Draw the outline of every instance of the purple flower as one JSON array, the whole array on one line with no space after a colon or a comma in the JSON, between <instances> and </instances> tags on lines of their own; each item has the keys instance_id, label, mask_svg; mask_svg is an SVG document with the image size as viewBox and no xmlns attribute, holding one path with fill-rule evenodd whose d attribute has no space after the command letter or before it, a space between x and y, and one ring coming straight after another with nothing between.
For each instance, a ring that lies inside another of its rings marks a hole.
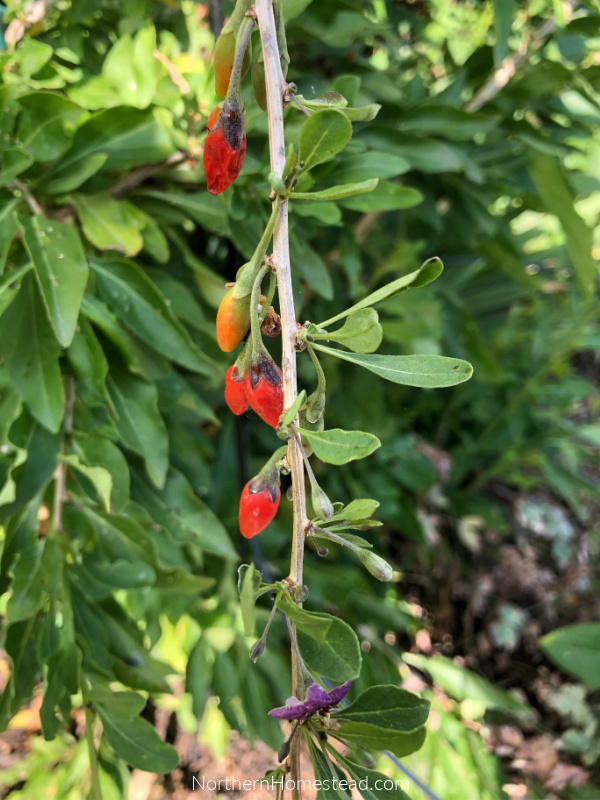
<instances>
[{"instance_id":1,"label":"purple flower","mask_svg":"<svg viewBox=\"0 0 600 800\"><path fill-rule=\"evenodd\" d=\"M306 718L324 709L328 709L332 706L337 705L346 695L353 681L349 681L329 692L316 683L312 684L307 691L306 700L302 702L295 697L290 697L286 702L285 706L273 709L269 712L269 716L282 719L293 720Z\"/></svg>"}]
</instances>

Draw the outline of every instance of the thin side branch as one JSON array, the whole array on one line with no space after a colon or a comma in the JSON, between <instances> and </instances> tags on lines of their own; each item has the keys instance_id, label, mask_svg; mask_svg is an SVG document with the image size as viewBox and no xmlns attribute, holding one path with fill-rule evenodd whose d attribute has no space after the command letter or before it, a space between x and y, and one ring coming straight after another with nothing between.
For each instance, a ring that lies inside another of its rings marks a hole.
<instances>
[{"instance_id":1,"label":"thin side branch","mask_svg":"<svg viewBox=\"0 0 600 800\"><path fill-rule=\"evenodd\" d=\"M179 89L182 94L187 94L190 92L190 88L189 84L185 78L167 57L158 49L154 51L154 56L165 68L171 80Z\"/></svg>"},{"instance_id":2,"label":"thin side branch","mask_svg":"<svg viewBox=\"0 0 600 800\"><path fill-rule=\"evenodd\" d=\"M34 215L43 215L44 211L39 203L33 195L27 185L16 177L11 183L9 188L19 191L22 195L25 201Z\"/></svg>"},{"instance_id":3,"label":"thin side branch","mask_svg":"<svg viewBox=\"0 0 600 800\"><path fill-rule=\"evenodd\" d=\"M555 17L551 17L544 22L532 35L529 43L524 41L518 51L504 59L498 70L494 74L481 88L465 106L466 110L470 112L476 112L500 92L527 62L531 52L540 48L557 29L557 23ZM573 0L568 0L564 4L565 19L569 17L578 3Z\"/></svg>"},{"instance_id":4,"label":"thin side branch","mask_svg":"<svg viewBox=\"0 0 600 800\"><path fill-rule=\"evenodd\" d=\"M62 531L63 523L63 517L62 513L63 507L66 497L66 486L67 464L61 460L56 468L52 522L52 526L55 531ZM65 400L64 423L65 446L62 448L64 453L73 430L73 410L75 398L74 378L68 375L65 379Z\"/></svg>"},{"instance_id":5,"label":"thin side branch","mask_svg":"<svg viewBox=\"0 0 600 800\"><path fill-rule=\"evenodd\" d=\"M174 153L166 159L157 164L145 165L135 169L107 190L108 194L118 199L122 197L136 188L150 177L165 167L175 166L183 162L188 157L185 152L179 151Z\"/></svg>"},{"instance_id":6,"label":"thin side branch","mask_svg":"<svg viewBox=\"0 0 600 800\"><path fill-rule=\"evenodd\" d=\"M286 86L281 67L272 0L256 0L255 9L260 31L265 68L271 167L276 176L282 177L286 159L283 118L283 98ZM273 239L273 259L276 267L282 326L282 366L285 408L290 408L297 395L296 340L296 325L289 252L288 223L288 202L285 198L281 203ZM290 577L294 584L303 585L303 559L307 521L303 459L297 443L292 437L288 446L288 460L291 472L293 495L293 534ZM298 800L301 796L300 790L299 737L293 737L289 759L291 779L295 787L292 791L292 800ZM302 668L292 647L292 694L300 699L304 696Z\"/></svg>"}]
</instances>

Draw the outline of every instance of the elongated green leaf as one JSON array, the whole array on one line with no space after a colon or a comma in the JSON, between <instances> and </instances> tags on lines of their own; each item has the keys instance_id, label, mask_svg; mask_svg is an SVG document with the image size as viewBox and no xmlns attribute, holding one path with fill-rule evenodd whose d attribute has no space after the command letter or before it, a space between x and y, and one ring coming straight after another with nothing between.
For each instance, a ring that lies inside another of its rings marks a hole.
<instances>
[{"instance_id":1,"label":"elongated green leaf","mask_svg":"<svg viewBox=\"0 0 600 800\"><path fill-rule=\"evenodd\" d=\"M412 693L393 685L371 686L348 706L336 713L336 719L345 722L345 724L368 725L395 732L410 733L421 727L426 723L429 712L429 702Z\"/></svg>"},{"instance_id":2,"label":"elongated green leaf","mask_svg":"<svg viewBox=\"0 0 600 800\"><path fill-rule=\"evenodd\" d=\"M11 147L4 150L2 154L2 169L0 173L0 186L7 186L12 183L13 179L29 168L34 162L33 156L19 147Z\"/></svg>"},{"instance_id":3,"label":"elongated green leaf","mask_svg":"<svg viewBox=\"0 0 600 800\"><path fill-rule=\"evenodd\" d=\"M318 111L331 108L340 109L344 108L348 105L348 101L343 95L336 91L328 91L319 97L307 99L300 95L298 95L298 99L308 108L311 110Z\"/></svg>"},{"instance_id":4,"label":"elongated green leaf","mask_svg":"<svg viewBox=\"0 0 600 800\"><path fill-rule=\"evenodd\" d=\"M118 447L108 439L98 436L77 436L74 440L74 447L77 453L89 467L100 467L107 471L112 478L112 489L110 497L111 508L115 511L122 511L129 501L130 476L127 462Z\"/></svg>"},{"instance_id":5,"label":"elongated green leaf","mask_svg":"<svg viewBox=\"0 0 600 800\"><path fill-rule=\"evenodd\" d=\"M292 404L280 418L280 425L285 428L289 426L294 420L297 417L301 407L306 403L306 391L303 389L296 397L296 398Z\"/></svg>"},{"instance_id":6,"label":"elongated green leaf","mask_svg":"<svg viewBox=\"0 0 600 800\"><path fill-rule=\"evenodd\" d=\"M398 784L398 780L393 781L388 776L355 763L327 745L329 752L348 773L350 777L357 785L364 800L411 800ZM418 749L421 745L424 738L419 735L419 743L414 749ZM408 779L402 782L408 784ZM415 735L415 744L418 739Z\"/></svg>"},{"instance_id":7,"label":"elongated green leaf","mask_svg":"<svg viewBox=\"0 0 600 800\"><path fill-rule=\"evenodd\" d=\"M203 421L209 421L219 426L221 422L208 402L204 400L184 378L173 367L166 378L156 381L159 392L159 408L167 413L176 406L182 409L186 409L199 419Z\"/></svg>"},{"instance_id":8,"label":"elongated green leaf","mask_svg":"<svg viewBox=\"0 0 600 800\"><path fill-rule=\"evenodd\" d=\"M448 658L440 657L430 658L410 653L404 653L403 658L409 665L428 673L442 689L457 700L469 699L482 701L487 708L493 708L508 711L527 711L529 707L514 695L510 693L495 687L486 680L464 667L457 666Z\"/></svg>"},{"instance_id":9,"label":"elongated green leaf","mask_svg":"<svg viewBox=\"0 0 600 800\"><path fill-rule=\"evenodd\" d=\"M49 174L47 183L45 184L44 189L47 194L53 195L71 192L77 189L91 177L97 173L103 166L107 159L107 153L97 153L92 155L88 158L76 164L76 168L64 167L54 170Z\"/></svg>"},{"instance_id":10,"label":"elongated green leaf","mask_svg":"<svg viewBox=\"0 0 600 800\"><path fill-rule=\"evenodd\" d=\"M4 648L11 661L11 674L0 699L0 728L4 731L10 720L23 704L30 699L35 685L39 680L41 669L39 662L39 642L42 624L42 614L21 622L13 623L7 626L4 638Z\"/></svg>"},{"instance_id":11,"label":"elongated green leaf","mask_svg":"<svg viewBox=\"0 0 600 800\"><path fill-rule=\"evenodd\" d=\"M464 169L465 157L459 149L450 148L449 152L445 152L445 146L441 142L425 138L428 134L458 141L470 141L477 133L492 131L498 124L497 117L480 113L475 114L466 110L449 106L445 104L424 103L418 104L402 115L398 122L398 128L404 133L409 133L419 137L422 144L421 152L422 157L429 155L433 162L428 168L424 166L424 171L452 169L452 154L461 162ZM417 139L408 139L407 159L410 158L412 142L418 143ZM400 137L402 143L399 149L404 150L404 137ZM422 167L419 162L417 168Z\"/></svg>"},{"instance_id":12,"label":"elongated green leaf","mask_svg":"<svg viewBox=\"0 0 600 800\"><path fill-rule=\"evenodd\" d=\"M352 135L352 127L350 122L340 110L328 109L313 113L304 123L300 133L299 142L299 160L304 163L304 169L309 170L316 165L333 157L345 147Z\"/></svg>"},{"instance_id":13,"label":"elongated green leaf","mask_svg":"<svg viewBox=\"0 0 600 800\"><path fill-rule=\"evenodd\" d=\"M50 431L56 433L61 427L64 409L64 390L58 361L61 349L47 320L46 311L33 276L30 272L25 275L19 292L9 307L0 318L0 352L13 385L35 418Z\"/></svg>"},{"instance_id":14,"label":"elongated green leaf","mask_svg":"<svg viewBox=\"0 0 600 800\"><path fill-rule=\"evenodd\" d=\"M593 423L586 425L580 425L575 428L573 432L574 435L590 443L596 447L600 447L600 423Z\"/></svg>"},{"instance_id":15,"label":"elongated green leaf","mask_svg":"<svg viewBox=\"0 0 600 800\"><path fill-rule=\"evenodd\" d=\"M411 167L410 163L400 156L376 151L368 151L368 152L345 156L339 159L333 177L342 184L368 181L372 179L377 179L381 180L395 178L409 171Z\"/></svg>"},{"instance_id":16,"label":"elongated green leaf","mask_svg":"<svg viewBox=\"0 0 600 800\"><path fill-rule=\"evenodd\" d=\"M356 723L348 723L340 728L337 735L354 744L373 750L388 750L400 757L404 757L419 749L423 744L426 737L426 727L422 726L411 732L404 733L373 726Z\"/></svg>"},{"instance_id":17,"label":"elongated green leaf","mask_svg":"<svg viewBox=\"0 0 600 800\"><path fill-rule=\"evenodd\" d=\"M283 599L277 602L277 606L296 625L299 646L307 665L319 675L341 682L354 679L359 676L361 660L360 649L356 635L350 626L338 618L321 612L309 612L296 606L293 602Z\"/></svg>"},{"instance_id":18,"label":"elongated green leaf","mask_svg":"<svg viewBox=\"0 0 600 800\"><path fill-rule=\"evenodd\" d=\"M494 23L496 39L494 46L494 59L495 69L499 68L509 49L508 42L516 9L516 5L515 0L494 0Z\"/></svg>"},{"instance_id":19,"label":"elongated green leaf","mask_svg":"<svg viewBox=\"0 0 600 800\"><path fill-rule=\"evenodd\" d=\"M144 251L150 254L159 264L164 264L168 262L170 255L169 245L165 235L153 216L146 214L132 204L129 204L129 209L135 211L142 220L143 224L142 228L143 246ZM196 320L193 327L197 326L198 321ZM166 276L167 282L170 276Z\"/></svg>"},{"instance_id":20,"label":"elongated green leaf","mask_svg":"<svg viewBox=\"0 0 600 800\"><path fill-rule=\"evenodd\" d=\"M567 672L573 675L592 689L600 689L600 622L592 622L568 626L554 631L542 638L540 644L545 653L559 666Z\"/></svg>"},{"instance_id":21,"label":"elongated green leaf","mask_svg":"<svg viewBox=\"0 0 600 800\"><path fill-rule=\"evenodd\" d=\"M133 767L149 772L162 773L170 772L177 766L179 759L177 752L173 746L162 741L153 726L148 722L140 717L128 713L127 705L122 703L117 708L114 704L96 702L96 707L102 722L105 736L118 755Z\"/></svg>"},{"instance_id":22,"label":"elongated green leaf","mask_svg":"<svg viewBox=\"0 0 600 800\"><path fill-rule=\"evenodd\" d=\"M133 39L130 35L125 35L118 40L107 55L103 65L103 75L119 94L124 105L145 108L150 104L154 92L157 76L158 63L154 55L156 48L156 32L154 26L150 25L139 30Z\"/></svg>"},{"instance_id":23,"label":"elongated green leaf","mask_svg":"<svg viewBox=\"0 0 600 800\"><path fill-rule=\"evenodd\" d=\"M186 330L176 318L160 291L137 265L130 261L116 259L112 260L91 260L92 268L97 277L100 288L106 301L127 326L155 350L189 369L199 373L211 375L214 370L214 362L206 356L195 346Z\"/></svg>"},{"instance_id":24,"label":"elongated green leaf","mask_svg":"<svg viewBox=\"0 0 600 800\"><path fill-rule=\"evenodd\" d=\"M53 52L53 48L49 45L29 37L24 37L17 52L17 56L20 66L20 72L22 75L30 78L40 71L45 64L52 58Z\"/></svg>"},{"instance_id":25,"label":"elongated green leaf","mask_svg":"<svg viewBox=\"0 0 600 800\"><path fill-rule=\"evenodd\" d=\"M282 7L283 5L283 13L285 21L287 22L301 14L314 0L283 0Z\"/></svg>"},{"instance_id":26,"label":"elongated green leaf","mask_svg":"<svg viewBox=\"0 0 600 800\"><path fill-rule=\"evenodd\" d=\"M538 191L539 195L547 210L558 217L567 239L567 250L572 262L578 286L585 296L591 296L596 274L596 265L592 254L593 234L575 208L573 195L559 164L552 156L537 153L530 163L529 171Z\"/></svg>"},{"instance_id":27,"label":"elongated green leaf","mask_svg":"<svg viewBox=\"0 0 600 800\"><path fill-rule=\"evenodd\" d=\"M98 494L106 510L110 512L111 502L111 495L113 483L111 474L103 467L95 466L90 467L81 462L78 455L72 454L60 456L60 460L66 463L73 469L80 473L92 483Z\"/></svg>"},{"instance_id":28,"label":"elongated green leaf","mask_svg":"<svg viewBox=\"0 0 600 800\"><path fill-rule=\"evenodd\" d=\"M19 458L20 464L13 464L10 476L14 484L12 494L2 499L7 504L0 507L0 520L4 520L26 507L26 512L32 513L36 504L34 499L50 480L56 468L58 454L62 445L62 437L60 433L51 433L44 427L30 419L30 429L18 440L24 445L21 449L26 450L27 457L24 461ZM19 548L8 533L5 538L1 573L5 574L6 566L14 554L13 547ZM5 591L6 587L2 588L2 578L0 573L0 591ZM15 518L15 524L19 527L19 518Z\"/></svg>"},{"instance_id":29,"label":"elongated green leaf","mask_svg":"<svg viewBox=\"0 0 600 800\"><path fill-rule=\"evenodd\" d=\"M84 233L88 240L100 250L116 250L127 256L134 256L142 249L143 241L138 219L128 212L127 204L113 199L107 193L93 195L81 194L74 195L73 199L78 211Z\"/></svg>"},{"instance_id":30,"label":"elongated green leaf","mask_svg":"<svg viewBox=\"0 0 600 800\"><path fill-rule=\"evenodd\" d=\"M32 617L41 607L45 596L49 594L55 594L60 590L61 580L62 556L59 545L54 541L49 539L39 541L36 535L34 540L17 554L17 558L12 568L13 580L10 597L7 606L7 618L12 622Z\"/></svg>"},{"instance_id":31,"label":"elongated green leaf","mask_svg":"<svg viewBox=\"0 0 600 800\"><path fill-rule=\"evenodd\" d=\"M110 339L122 353L129 370L150 380L155 380L167 377L169 370L169 365L163 358L131 334L120 322L103 301L96 297L86 294L83 299L81 307L82 313Z\"/></svg>"},{"instance_id":32,"label":"elongated green leaf","mask_svg":"<svg viewBox=\"0 0 600 800\"><path fill-rule=\"evenodd\" d=\"M80 648L73 642L67 642L54 651L47 662L47 667L44 684L44 695L42 705L40 709L40 720L45 740L50 740L55 737L60 726L60 720L54 712L58 708L63 719L68 719L71 707L71 695L77 693L80 684L79 677L82 655Z\"/></svg>"},{"instance_id":33,"label":"elongated green leaf","mask_svg":"<svg viewBox=\"0 0 600 800\"><path fill-rule=\"evenodd\" d=\"M150 565L141 561L117 560L110 561L100 560L96 551L89 557L86 553L82 559L86 585L86 593L92 597L102 598L110 595L116 589L134 589L153 585L156 580L156 573ZM97 587L92 588L91 583L104 585L98 593Z\"/></svg>"},{"instance_id":34,"label":"elongated green leaf","mask_svg":"<svg viewBox=\"0 0 600 800\"><path fill-rule=\"evenodd\" d=\"M11 457L13 462L4 469L4 484L0 489L0 506L14 502L16 495L16 486L12 472L27 460L27 450L12 443L9 439L9 431L14 421L22 414L22 401L14 390L8 388L3 391L3 395L0 399L0 442L2 442L2 452L6 465Z\"/></svg>"},{"instance_id":35,"label":"elongated green leaf","mask_svg":"<svg viewBox=\"0 0 600 800\"><path fill-rule=\"evenodd\" d=\"M116 421L116 425L124 445L144 458L149 477L158 488L164 486L168 465L168 439L166 429L157 407L157 392L156 387L124 373L117 375L113 372L107 382L107 387L118 417Z\"/></svg>"},{"instance_id":36,"label":"elongated green leaf","mask_svg":"<svg viewBox=\"0 0 600 800\"><path fill-rule=\"evenodd\" d=\"M72 146L57 166L65 175L69 170L76 171L81 170L81 164L88 161L91 156L101 153L108 155L102 171L131 168L140 165L160 162L174 151L174 146L170 136L157 123L153 113L132 108L121 107L109 109L93 115L76 132Z\"/></svg>"},{"instance_id":37,"label":"elongated green leaf","mask_svg":"<svg viewBox=\"0 0 600 800\"><path fill-rule=\"evenodd\" d=\"M105 381L108 370L108 361L89 321L82 313L79 318L76 331L67 353L68 359L75 373L86 385L86 389L93 391L101 402L110 402L106 389Z\"/></svg>"},{"instance_id":38,"label":"elongated green leaf","mask_svg":"<svg viewBox=\"0 0 600 800\"><path fill-rule=\"evenodd\" d=\"M77 127L88 114L85 110L61 95L47 92L35 92L19 98L19 102L23 109L19 122L17 136L25 150L33 155L36 160L43 163L56 160L69 149Z\"/></svg>"},{"instance_id":39,"label":"elongated green leaf","mask_svg":"<svg viewBox=\"0 0 600 800\"><path fill-rule=\"evenodd\" d=\"M216 198L208 195L206 191L195 193L182 193L153 190L145 190L135 195L136 203L138 198L153 198L180 209L190 218L197 221L202 227L221 235L226 235L230 233L227 200L222 194Z\"/></svg>"},{"instance_id":40,"label":"elongated green leaf","mask_svg":"<svg viewBox=\"0 0 600 800\"><path fill-rule=\"evenodd\" d=\"M379 179L375 178L356 183L349 183L314 192L305 192L293 193L289 196L293 199L300 199L318 201L327 201L338 200L373 191L376 187Z\"/></svg>"},{"instance_id":41,"label":"elongated green leaf","mask_svg":"<svg viewBox=\"0 0 600 800\"><path fill-rule=\"evenodd\" d=\"M390 356L382 355L362 355L335 350L315 343L313 347L323 352L353 363L366 369L389 381L400 384L424 388L440 388L453 386L462 383L471 377L473 369L468 362L458 359L434 355Z\"/></svg>"},{"instance_id":42,"label":"elongated green leaf","mask_svg":"<svg viewBox=\"0 0 600 800\"><path fill-rule=\"evenodd\" d=\"M310 756L314 771L316 781L318 781L317 800L351 800L351 795L345 773L330 759L327 758L325 754L307 733L306 735Z\"/></svg>"},{"instance_id":43,"label":"elongated green leaf","mask_svg":"<svg viewBox=\"0 0 600 800\"><path fill-rule=\"evenodd\" d=\"M254 631L255 621L254 608L256 591L260 588L261 580L260 572L257 571L253 563L249 565L242 565L238 570L239 580L238 578L241 611L244 628L244 635L251 636Z\"/></svg>"},{"instance_id":44,"label":"elongated green leaf","mask_svg":"<svg viewBox=\"0 0 600 800\"><path fill-rule=\"evenodd\" d=\"M341 200L343 207L356 211L366 213L378 211L396 211L411 208L423 202L423 196L421 192L411 187L403 186L395 182L381 180L369 196L359 196Z\"/></svg>"},{"instance_id":45,"label":"elongated green leaf","mask_svg":"<svg viewBox=\"0 0 600 800\"><path fill-rule=\"evenodd\" d=\"M377 500L359 498L352 501L337 512L334 515L328 522L330 523L336 520L352 521L359 520L363 520L371 517L380 504Z\"/></svg>"},{"instance_id":46,"label":"elongated green leaf","mask_svg":"<svg viewBox=\"0 0 600 800\"><path fill-rule=\"evenodd\" d=\"M374 120L381 109L381 104L373 103L368 105L360 107L345 107L341 110L349 120L353 122L357 121L366 122Z\"/></svg>"},{"instance_id":47,"label":"elongated green leaf","mask_svg":"<svg viewBox=\"0 0 600 800\"><path fill-rule=\"evenodd\" d=\"M383 338L383 331L376 311L372 308L366 308L355 311L348 315L345 324L338 330L325 333L320 332L312 334L314 340L334 341L341 344L356 353L371 353L377 350Z\"/></svg>"},{"instance_id":48,"label":"elongated green leaf","mask_svg":"<svg viewBox=\"0 0 600 800\"><path fill-rule=\"evenodd\" d=\"M21 549L12 568L13 583L11 589L11 594L7 606L7 619L13 622L26 619L34 615L41 608L44 594L43 589L43 579L40 573L41 560L43 549L43 543L35 541L28 548Z\"/></svg>"},{"instance_id":49,"label":"elongated green leaf","mask_svg":"<svg viewBox=\"0 0 600 800\"><path fill-rule=\"evenodd\" d=\"M222 276L220 276L213 271L203 262L197 257L187 244L185 238L180 235L173 228L165 229L169 238L176 246L180 253L183 262L191 269L200 292L208 304L215 309L219 307L226 291Z\"/></svg>"},{"instance_id":50,"label":"elongated green leaf","mask_svg":"<svg viewBox=\"0 0 600 800\"><path fill-rule=\"evenodd\" d=\"M144 269L146 273L157 287L176 316L192 328L203 332L216 338L214 327L214 320L207 321L206 313L196 297L192 288L177 280L161 269ZM225 288L221 284L221 289ZM221 300L223 295L221 291Z\"/></svg>"},{"instance_id":51,"label":"elongated green leaf","mask_svg":"<svg viewBox=\"0 0 600 800\"><path fill-rule=\"evenodd\" d=\"M139 481L135 482L134 497L142 503L150 516L169 531L175 540L183 544L192 544L223 558L236 559L237 554L223 525L211 509L199 498L194 493L188 481L178 472L171 470L163 493L157 493Z\"/></svg>"},{"instance_id":52,"label":"elongated green leaf","mask_svg":"<svg viewBox=\"0 0 600 800\"><path fill-rule=\"evenodd\" d=\"M32 268L32 264L27 264L16 270L10 272L0 277L0 316L11 303L19 290L23 276Z\"/></svg>"},{"instance_id":53,"label":"elongated green leaf","mask_svg":"<svg viewBox=\"0 0 600 800\"><path fill-rule=\"evenodd\" d=\"M411 288L418 288L426 285L436 279L443 271L442 262L437 258L432 258L427 261L417 270L393 281L377 290L342 312L318 324L318 328L326 328L337 321L360 309L366 308L393 297Z\"/></svg>"},{"instance_id":54,"label":"elongated green leaf","mask_svg":"<svg viewBox=\"0 0 600 800\"><path fill-rule=\"evenodd\" d=\"M15 210L20 201L16 198L5 203L0 209L0 275L3 273L11 243L18 229L17 217ZM2 310L2 301L0 298L0 314Z\"/></svg>"},{"instance_id":55,"label":"elongated green leaf","mask_svg":"<svg viewBox=\"0 0 600 800\"><path fill-rule=\"evenodd\" d=\"M317 457L326 463L341 465L353 460L364 458L371 454L382 445L377 437L369 433L360 431L347 431L340 429L333 429L325 431L313 431L306 429L302 429L302 434L308 441Z\"/></svg>"},{"instance_id":56,"label":"elongated green leaf","mask_svg":"<svg viewBox=\"0 0 600 800\"><path fill-rule=\"evenodd\" d=\"M292 233L290 240L291 257L297 271L314 291L326 300L332 300L334 295L333 284L329 272L321 257L304 238Z\"/></svg>"},{"instance_id":57,"label":"elongated green leaf","mask_svg":"<svg viewBox=\"0 0 600 800\"><path fill-rule=\"evenodd\" d=\"M212 679L214 654L205 636L202 635L190 654L186 669L186 681L185 686L186 692L192 696L192 709L197 720L202 717Z\"/></svg>"},{"instance_id":58,"label":"elongated green leaf","mask_svg":"<svg viewBox=\"0 0 600 800\"><path fill-rule=\"evenodd\" d=\"M58 340L63 347L69 347L76 329L80 306L88 276L88 267L79 235L73 226L34 216L21 221L20 225L25 245L33 264L49 319Z\"/></svg>"}]
</instances>

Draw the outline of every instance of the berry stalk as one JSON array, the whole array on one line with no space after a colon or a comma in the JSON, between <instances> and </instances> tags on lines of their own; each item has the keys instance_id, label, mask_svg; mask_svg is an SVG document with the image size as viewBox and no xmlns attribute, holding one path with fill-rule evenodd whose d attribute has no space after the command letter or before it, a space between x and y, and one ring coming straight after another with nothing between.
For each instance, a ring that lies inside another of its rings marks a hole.
<instances>
[{"instance_id":1,"label":"berry stalk","mask_svg":"<svg viewBox=\"0 0 600 800\"><path fill-rule=\"evenodd\" d=\"M255 9L260 31L265 68L271 169L278 177L283 178L286 154L283 120L283 97L286 87L282 72L272 0L256 0ZM284 407L289 408L297 397L296 343L296 326L289 253L288 212L287 199L282 199L278 212L273 241L273 258L277 273L280 310L282 322L282 367L284 390ZM291 581L300 586L303 582L303 558L307 520L304 479L304 468L301 451L296 440L291 438L288 445L288 460L291 474L293 495L293 535L290 572ZM292 738L289 761L293 800L300 800L299 736L295 734ZM292 694L299 699L303 699L305 694L302 670L294 648L292 648Z\"/></svg>"}]
</instances>

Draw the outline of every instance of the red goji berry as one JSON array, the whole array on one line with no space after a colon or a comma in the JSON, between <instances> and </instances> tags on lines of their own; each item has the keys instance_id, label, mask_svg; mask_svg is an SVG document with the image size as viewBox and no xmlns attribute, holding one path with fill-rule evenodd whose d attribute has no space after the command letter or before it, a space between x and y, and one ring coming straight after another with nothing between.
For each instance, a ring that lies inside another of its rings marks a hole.
<instances>
[{"instance_id":1,"label":"red goji berry","mask_svg":"<svg viewBox=\"0 0 600 800\"><path fill-rule=\"evenodd\" d=\"M243 340L250 328L250 295L240 298L233 297L234 287L231 287L225 295L218 309L216 321L216 328L217 342L221 350L225 352L231 352Z\"/></svg>"},{"instance_id":2,"label":"red goji berry","mask_svg":"<svg viewBox=\"0 0 600 800\"><path fill-rule=\"evenodd\" d=\"M222 126L209 134L206 140L203 157L203 161L207 182L208 190L212 195L217 195L229 187L238 176L244 161L246 146L246 139L244 134L241 147L237 149L231 148L227 141Z\"/></svg>"},{"instance_id":3,"label":"red goji berry","mask_svg":"<svg viewBox=\"0 0 600 800\"><path fill-rule=\"evenodd\" d=\"M238 176L244 160L246 149L246 138L244 130L245 118L242 110L235 99L225 101L216 121L212 120L212 112L209 118L213 125L204 145L203 161L207 182L208 189L211 194L216 195L225 190Z\"/></svg>"},{"instance_id":4,"label":"red goji berry","mask_svg":"<svg viewBox=\"0 0 600 800\"><path fill-rule=\"evenodd\" d=\"M239 516L239 525L241 534L246 538L251 538L266 528L276 515L281 495L279 486L270 486L257 477L248 482L244 488L240 497Z\"/></svg>"},{"instance_id":5,"label":"red goji berry","mask_svg":"<svg viewBox=\"0 0 600 800\"><path fill-rule=\"evenodd\" d=\"M236 365L232 365L227 371L225 379L225 401L232 412L236 415L241 415L248 409L249 405L246 395L245 382L245 376L241 375L239 369Z\"/></svg>"},{"instance_id":6,"label":"red goji berry","mask_svg":"<svg viewBox=\"0 0 600 800\"><path fill-rule=\"evenodd\" d=\"M258 361L253 361L246 376L246 397L251 408L268 424L276 428L284 409L283 378L281 370L266 353L260 356Z\"/></svg>"}]
</instances>

